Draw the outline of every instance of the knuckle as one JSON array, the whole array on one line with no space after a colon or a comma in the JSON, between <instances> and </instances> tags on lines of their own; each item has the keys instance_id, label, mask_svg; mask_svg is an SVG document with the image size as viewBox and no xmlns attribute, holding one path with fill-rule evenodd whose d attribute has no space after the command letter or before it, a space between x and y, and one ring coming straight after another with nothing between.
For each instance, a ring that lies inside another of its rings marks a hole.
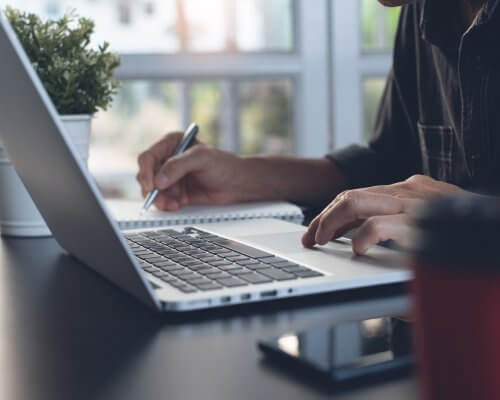
<instances>
[{"instance_id":1,"label":"knuckle","mask_svg":"<svg viewBox=\"0 0 500 400\"><path fill-rule=\"evenodd\" d=\"M140 153L138 157L138 160L139 164L142 164L150 160L151 158L151 153L150 155L149 151L145 151L141 153Z\"/></svg>"},{"instance_id":2,"label":"knuckle","mask_svg":"<svg viewBox=\"0 0 500 400\"><path fill-rule=\"evenodd\" d=\"M383 224L383 218L379 217L370 217L365 223L365 229L366 233L370 235L377 236L381 232Z\"/></svg>"},{"instance_id":3,"label":"knuckle","mask_svg":"<svg viewBox=\"0 0 500 400\"><path fill-rule=\"evenodd\" d=\"M350 190L343 192L342 197L342 199L343 205L347 211L356 214L357 212L358 205L359 199L359 192L355 190Z\"/></svg>"},{"instance_id":4,"label":"knuckle","mask_svg":"<svg viewBox=\"0 0 500 400\"><path fill-rule=\"evenodd\" d=\"M318 221L317 226L317 232L319 232L321 233L326 231L328 226L328 221L326 217L323 217Z\"/></svg>"},{"instance_id":5,"label":"knuckle","mask_svg":"<svg viewBox=\"0 0 500 400\"><path fill-rule=\"evenodd\" d=\"M165 134L163 140L177 140L183 136L183 133L179 131L173 131Z\"/></svg>"},{"instance_id":6,"label":"knuckle","mask_svg":"<svg viewBox=\"0 0 500 400\"><path fill-rule=\"evenodd\" d=\"M198 156L202 154L207 150L207 146L205 144L201 144L201 143L193 146L191 151L193 155L197 155Z\"/></svg>"},{"instance_id":7,"label":"knuckle","mask_svg":"<svg viewBox=\"0 0 500 400\"><path fill-rule=\"evenodd\" d=\"M411 185L424 183L425 182L428 180L428 177L424 175L418 174L417 174L410 177L406 180L407 183Z\"/></svg>"}]
</instances>

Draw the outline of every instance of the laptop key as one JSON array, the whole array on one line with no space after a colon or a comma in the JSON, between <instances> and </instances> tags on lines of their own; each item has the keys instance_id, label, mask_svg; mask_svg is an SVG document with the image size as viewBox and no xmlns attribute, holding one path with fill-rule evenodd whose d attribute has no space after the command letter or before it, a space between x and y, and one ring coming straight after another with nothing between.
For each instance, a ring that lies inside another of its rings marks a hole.
<instances>
[{"instance_id":1,"label":"laptop key","mask_svg":"<svg viewBox=\"0 0 500 400\"><path fill-rule=\"evenodd\" d=\"M175 264L173 265L163 266L159 268L162 269L164 271L169 272L179 270L183 270L184 268L184 267L180 265Z\"/></svg>"},{"instance_id":2,"label":"laptop key","mask_svg":"<svg viewBox=\"0 0 500 400\"><path fill-rule=\"evenodd\" d=\"M186 268L184 268L180 270L169 271L171 274L177 277L182 277L184 275L188 275L192 273L192 271Z\"/></svg>"},{"instance_id":3,"label":"laptop key","mask_svg":"<svg viewBox=\"0 0 500 400\"><path fill-rule=\"evenodd\" d=\"M169 285L175 287L175 288L182 287L187 285L184 281L178 280L177 281L173 281L169 282Z\"/></svg>"},{"instance_id":4,"label":"laptop key","mask_svg":"<svg viewBox=\"0 0 500 400\"><path fill-rule=\"evenodd\" d=\"M229 278L219 279L216 281L226 287L231 287L246 286L247 284L246 282L240 279L233 277Z\"/></svg>"},{"instance_id":5,"label":"laptop key","mask_svg":"<svg viewBox=\"0 0 500 400\"><path fill-rule=\"evenodd\" d=\"M292 274L282 271L276 268L269 268L267 269L263 269L259 270L259 273L264 275L272 279L279 281L289 280L296 279L296 276Z\"/></svg>"},{"instance_id":6,"label":"laptop key","mask_svg":"<svg viewBox=\"0 0 500 400\"><path fill-rule=\"evenodd\" d=\"M201 280L206 281L206 279L201 275L194 273L191 275L182 276L181 278L187 282L191 283L192 282L196 282Z\"/></svg>"},{"instance_id":7,"label":"laptop key","mask_svg":"<svg viewBox=\"0 0 500 400\"><path fill-rule=\"evenodd\" d=\"M212 282L209 283L200 285L197 286L197 288L203 291L209 291L213 290L222 289L222 286L219 284Z\"/></svg>"},{"instance_id":8,"label":"laptop key","mask_svg":"<svg viewBox=\"0 0 500 400\"><path fill-rule=\"evenodd\" d=\"M201 276L198 274L192 272L188 274L183 274L178 276L179 278L187 282L197 279L199 279Z\"/></svg>"},{"instance_id":9,"label":"laptop key","mask_svg":"<svg viewBox=\"0 0 500 400\"><path fill-rule=\"evenodd\" d=\"M208 264L201 263L194 265L190 265L188 268L194 271L198 271L204 269L210 268L212 267Z\"/></svg>"},{"instance_id":10,"label":"laptop key","mask_svg":"<svg viewBox=\"0 0 500 400\"><path fill-rule=\"evenodd\" d=\"M180 286L176 288L184 293L193 293L197 292L197 289L191 286L186 285L184 286Z\"/></svg>"},{"instance_id":11,"label":"laptop key","mask_svg":"<svg viewBox=\"0 0 500 400\"><path fill-rule=\"evenodd\" d=\"M271 264L278 263L287 262L289 261L275 256L270 256L272 257L267 257L259 259L259 261L267 264Z\"/></svg>"},{"instance_id":12,"label":"laptop key","mask_svg":"<svg viewBox=\"0 0 500 400\"><path fill-rule=\"evenodd\" d=\"M211 265L217 267L226 265L230 265L233 264L229 261L225 260L219 260L217 261L213 261L208 263Z\"/></svg>"},{"instance_id":13,"label":"laptop key","mask_svg":"<svg viewBox=\"0 0 500 400\"><path fill-rule=\"evenodd\" d=\"M289 267L281 268L280 269L286 272L292 273L296 275L298 271L299 272L306 272L310 271L309 269L298 265L297 265Z\"/></svg>"},{"instance_id":14,"label":"laptop key","mask_svg":"<svg viewBox=\"0 0 500 400\"><path fill-rule=\"evenodd\" d=\"M221 261L222 259L219 257L211 255L210 257L201 257L199 258L200 260L208 263L209 262Z\"/></svg>"},{"instance_id":15,"label":"laptop key","mask_svg":"<svg viewBox=\"0 0 500 400\"><path fill-rule=\"evenodd\" d=\"M305 278L320 277L325 275L321 273L316 271L308 270L309 271L298 272L294 272L295 275L301 278Z\"/></svg>"},{"instance_id":16,"label":"laptop key","mask_svg":"<svg viewBox=\"0 0 500 400\"><path fill-rule=\"evenodd\" d=\"M150 262L151 262L151 260L159 261L163 261L164 259L160 257L156 254L149 254L151 255L146 255L139 258L141 258Z\"/></svg>"},{"instance_id":17,"label":"laptop key","mask_svg":"<svg viewBox=\"0 0 500 400\"><path fill-rule=\"evenodd\" d=\"M269 265L261 263L257 264L247 265L245 267L250 270L254 270L259 271L257 270L265 269L269 268Z\"/></svg>"},{"instance_id":18,"label":"laptop key","mask_svg":"<svg viewBox=\"0 0 500 400\"><path fill-rule=\"evenodd\" d=\"M250 272L248 269L244 268L240 268L238 269L231 270L228 272L232 275L238 275L245 274Z\"/></svg>"},{"instance_id":19,"label":"laptop key","mask_svg":"<svg viewBox=\"0 0 500 400\"><path fill-rule=\"evenodd\" d=\"M179 282L178 279L170 275L165 275L159 278L165 282L170 284L172 282Z\"/></svg>"},{"instance_id":20,"label":"laptop key","mask_svg":"<svg viewBox=\"0 0 500 400\"><path fill-rule=\"evenodd\" d=\"M172 266L176 265L176 263L171 261L164 261L166 260L159 262L155 262L154 265L161 268L162 267L168 266Z\"/></svg>"},{"instance_id":21,"label":"laptop key","mask_svg":"<svg viewBox=\"0 0 500 400\"><path fill-rule=\"evenodd\" d=\"M270 264L274 267L282 269L292 267L299 267L299 265L298 264L287 261L282 261L284 262L274 263Z\"/></svg>"},{"instance_id":22,"label":"laptop key","mask_svg":"<svg viewBox=\"0 0 500 400\"><path fill-rule=\"evenodd\" d=\"M200 277L202 278L190 280L189 283L198 287L200 285L207 284L212 282L211 280L203 277Z\"/></svg>"},{"instance_id":23,"label":"laptop key","mask_svg":"<svg viewBox=\"0 0 500 400\"><path fill-rule=\"evenodd\" d=\"M220 271L219 272L211 274L206 274L207 277L211 279L218 280L216 279L230 278L231 276L229 273Z\"/></svg>"},{"instance_id":24,"label":"laptop key","mask_svg":"<svg viewBox=\"0 0 500 400\"><path fill-rule=\"evenodd\" d=\"M259 258L272 256L272 254L267 253L258 249L227 239L219 238L217 240L213 240L213 243L223 247L227 248L236 252L242 254L251 258Z\"/></svg>"},{"instance_id":25,"label":"laptop key","mask_svg":"<svg viewBox=\"0 0 500 400\"><path fill-rule=\"evenodd\" d=\"M260 284L272 282L272 279L258 273L248 273L241 275L238 277L252 284Z\"/></svg>"},{"instance_id":26,"label":"laptop key","mask_svg":"<svg viewBox=\"0 0 500 400\"><path fill-rule=\"evenodd\" d=\"M237 256L231 257L224 257L228 260L234 262L241 261L245 261L250 259L246 256L240 255Z\"/></svg>"},{"instance_id":27,"label":"laptop key","mask_svg":"<svg viewBox=\"0 0 500 400\"><path fill-rule=\"evenodd\" d=\"M248 259L244 260L236 261L237 264L244 266L259 264L259 261L254 259Z\"/></svg>"},{"instance_id":28,"label":"laptop key","mask_svg":"<svg viewBox=\"0 0 500 400\"><path fill-rule=\"evenodd\" d=\"M196 265L199 265L199 261L197 260L188 260L186 261L179 261L178 263L184 266L188 267Z\"/></svg>"},{"instance_id":29,"label":"laptop key","mask_svg":"<svg viewBox=\"0 0 500 400\"><path fill-rule=\"evenodd\" d=\"M242 255L233 251L229 251L229 252L221 254L220 253L220 257L222 257L226 258L239 256Z\"/></svg>"},{"instance_id":30,"label":"laptop key","mask_svg":"<svg viewBox=\"0 0 500 400\"><path fill-rule=\"evenodd\" d=\"M223 271L229 271L242 268L240 267L242 266L235 264L229 264L231 265L227 265L219 266L218 268Z\"/></svg>"},{"instance_id":31,"label":"laptop key","mask_svg":"<svg viewBox=\"0 0 500 400\"><path fill-rule=\"evenodd\" d=\"M196 271L198 273L202 275L206 275L220 272L221 271L216 268L206 268L204 269L200 269Z\"/></svg>"}]
</instances>

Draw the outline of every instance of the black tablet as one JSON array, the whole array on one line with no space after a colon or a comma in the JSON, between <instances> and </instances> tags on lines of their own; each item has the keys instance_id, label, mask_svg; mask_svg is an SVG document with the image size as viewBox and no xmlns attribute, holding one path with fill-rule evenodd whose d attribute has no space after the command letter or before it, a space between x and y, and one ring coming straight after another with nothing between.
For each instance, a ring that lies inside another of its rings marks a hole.
<instances>
[{"instance_id":1,"label":"black tablet","mask_svg":"<svg viewBox=\"0 0 500 400\"><path fill-rule=\"evenodd\" d=\"M270 360L278 363L281 367L315 374L323 380L338 384L362 380L370 380L374 378L405 374L411 371L414 362L414 358L412 353L411 324L395 318L385 317L354 321L344 322L300 332L291 332L269 340L259 341L258 346Z\"/></svg>"}]
</instances>

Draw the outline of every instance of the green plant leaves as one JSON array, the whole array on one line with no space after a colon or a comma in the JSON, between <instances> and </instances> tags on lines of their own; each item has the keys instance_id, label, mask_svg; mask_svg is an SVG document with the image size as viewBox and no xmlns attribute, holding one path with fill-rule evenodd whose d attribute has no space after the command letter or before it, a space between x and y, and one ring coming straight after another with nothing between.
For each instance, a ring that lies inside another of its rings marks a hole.
<instances>
[{"instance_id":1,"label":"green plant leaves","mask_svg":"<svg viewBox=\"0 0 500 400\"><path fill-rule=\"evenodd\" d=\"M119 83L113 79L113 72L121 64L118 55L109 51L109 44L105 42L96 49L89 48L91 37L94 31L94 22L86 18L79 18L74 11L57 20L42 21L37 15L30 13L25 13L7 6L6 13L7 17L18 36L34 67L57 109L61 115L84 114L94 114L99 109L106 110L111 103Z\"/></svg>"}]
</instances>

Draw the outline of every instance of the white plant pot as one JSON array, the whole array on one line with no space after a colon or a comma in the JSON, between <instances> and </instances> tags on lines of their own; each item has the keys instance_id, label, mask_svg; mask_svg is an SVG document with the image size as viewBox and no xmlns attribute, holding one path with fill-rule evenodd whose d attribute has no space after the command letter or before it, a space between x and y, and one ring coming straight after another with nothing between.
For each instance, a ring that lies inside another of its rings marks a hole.
<instances>
[{"instance_id":1,"label":"white plant pot","mask_svg":"<svg viewBox=\"0 0 500 400\"><path fill-rule=\"evenodd\" d=\"M41 216L7 156L7 155L0 142L0 226L1 234L5 236L28 237L46 237L51 236L51 233L42 216ZM91 116L85 115L77 115L73 116L61 116L66 133L72 142L75 149L87 166L88 161L91 127Z\"/></svg>"}]
</instances>

